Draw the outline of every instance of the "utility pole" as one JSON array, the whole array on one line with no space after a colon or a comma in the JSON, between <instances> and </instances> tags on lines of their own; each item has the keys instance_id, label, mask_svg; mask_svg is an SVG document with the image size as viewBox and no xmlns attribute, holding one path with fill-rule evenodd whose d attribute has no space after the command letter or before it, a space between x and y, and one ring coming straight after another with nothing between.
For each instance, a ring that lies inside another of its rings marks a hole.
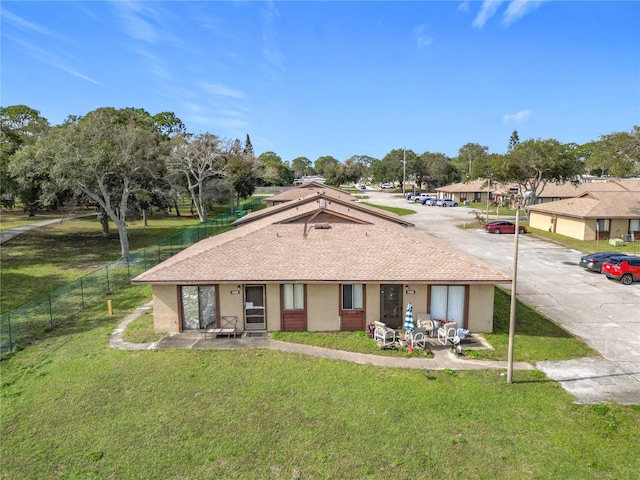
<instances>
[{"instance_id":1,"label":"utility pole","mask_svg":"<svg viewBox=\"0 0 640 480\"><path fill-rule=\"evenodd\" d=\"M406 197L405 191L406 175L406 150L407 149L403 148L403 176L402 189L403 197Z\"/></svg>"}]
</instances>

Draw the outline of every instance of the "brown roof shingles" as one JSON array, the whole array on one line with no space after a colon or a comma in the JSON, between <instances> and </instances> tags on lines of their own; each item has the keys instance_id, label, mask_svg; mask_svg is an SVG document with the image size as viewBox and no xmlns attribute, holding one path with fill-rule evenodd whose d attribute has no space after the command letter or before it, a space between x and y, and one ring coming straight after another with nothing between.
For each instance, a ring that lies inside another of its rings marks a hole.
<instances>
[{"instance_id":1,"label":"brown roof shingles","mask_svg":"<svg viewBox=\"0 0 640 480\"><path fill-rule=\"evenodd\" d=\"M578 197L530 206L528 209L533 212L538 212L578 218L640 218L640 192L626 191L603 191L599 192L592 192L586 193Z\"/></svg>"},{"instance_id":2,"label":"brown roof shingles","mask_svg":"<svg viewBox=\"0 0 640 480\"><path fill-rule=\"evenodd\" d=\"M346 282L361 283L461 283L509 283L509 277L470 256L434 238L427 240L423 234L395 225L332 224L326 229L317 229L310 225L301 224L275 224L260 226L255 223L202 241L135 278L133 283L215 283L219 282L332 283Z\"/></svg>"}]
</instances>

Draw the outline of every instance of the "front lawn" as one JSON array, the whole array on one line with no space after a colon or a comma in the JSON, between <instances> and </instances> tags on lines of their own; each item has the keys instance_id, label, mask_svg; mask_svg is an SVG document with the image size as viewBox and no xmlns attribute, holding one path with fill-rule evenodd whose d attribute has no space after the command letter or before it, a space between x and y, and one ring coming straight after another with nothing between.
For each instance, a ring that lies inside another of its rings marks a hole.
<instances>
[{"instance_id":1,"label":"front lawn","mask_svg":"<svg viewBox=\"0 0 640 480\"><path fill-rule=\"evenodd\" d=\"M149 299L149 287L131 287L114 294L115 316L109 318L102 308L88 309L51 333L48 338L21 351L2 363L0 470L4 479L212 478L225 479L288 478L309 479L466 478L470 479L609 478L634 478L640 469L637 447L640 436L640 407L616 405L574 405L573 397L538 371L515 371L512 385L497 371L427 371L377 367L261 349L122 351L107 347L110 332L126 314Z\"/></svg>"}]
</instances>

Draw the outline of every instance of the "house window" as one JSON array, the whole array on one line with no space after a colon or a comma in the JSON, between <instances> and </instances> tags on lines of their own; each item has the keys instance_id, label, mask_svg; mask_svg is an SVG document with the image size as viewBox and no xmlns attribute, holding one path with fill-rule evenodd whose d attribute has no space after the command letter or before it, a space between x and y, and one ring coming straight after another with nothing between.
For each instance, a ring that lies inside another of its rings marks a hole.
<instances>
[{"instance_id":1,"label":"house window","mask_svg":"<svg viewBox=\"0 0 640 480\"><path fill-rule=\"evenodd\" d=\"M457 286L435 285L431 287L430 304L430 313L432 319L447 320L452 320L456 322L459 328L462 328L464 324L465 298L465 286Z\"/></svg>"},{"instance_id":2,"label":"house window","mask_svg":"<svg viewBox=\"0 0 640 480\"><path fill-rule=\"evenodd\" d=\"M479 202L481 201L481 197L482 193L480 192L474 192L474 202Z\"/></svg>"},{"instance_id":3,"label":"house window","mask_svg":"<svg viewBox=\"0 0 640 480\"><path fill-rule=\"evenodd\" d=\"M216 290L216 286L181 286L181 293L182 319L182 330L194 330L203 329L209 323L215 321L217 317Z\"/></svg>"},{"instance_id":4,"label":"house window","mask_svg":"<svg viewBox=\"0 0 640 480\"><path fill-rule=\"evenodd\" d=\"M552 201L558 201L562 199L561 197L552 197Z\"/></svg>"},{"instance_id":5,"label":"house window","mask_svg":"<svg viewBox=\"0 0 640 480\"><path fill-rule=\"evenodd\" d=\"M610 229L610 219L597 219L596 222L596 230L600 231L601 232L608 232Z\"/></svg>"},{"instance_id":6,"label":"house window","mask_svg":"<svg viewBox=\"0 0 640 480\"><path fill-rule=\"evenodd\" d=\"M640 219L632 219L631 221L630 219L629 233L634 232L639 232L640 230Z\"/></svg>"},{"instance_id":7,"label":"house window","mask_svg":"<svg viewBox=\"0 0 640 480\"><path fill-rule=\"evenodd\" d=\"M304 284L283 284L283 304L284 310L304 310Z\"/></svg>"},{"instance_id":8,"label":"house window","mask_svg":"<svg viewBox=\"0 0 640 480\"><path fill-rule=\"evenodd\" d=\"M342 287L342 310L363 310L363 284L343 284Z\"/></svg>"}]
</instances>

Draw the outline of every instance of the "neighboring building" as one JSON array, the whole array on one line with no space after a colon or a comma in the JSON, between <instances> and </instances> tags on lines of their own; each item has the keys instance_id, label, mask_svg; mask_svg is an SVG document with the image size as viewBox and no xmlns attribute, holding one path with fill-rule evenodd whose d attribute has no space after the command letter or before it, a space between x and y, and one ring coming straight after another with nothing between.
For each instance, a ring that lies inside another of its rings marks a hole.
<instances>
[{"instance_id":1,"label":"neighboring building","mask_svg":"<svg viewBox=\"0 0 640 480\"><path fill-rule=\"evenodd\" d=\"M576 198L588 192L622 192L630 190L619 181L609 181L603 182L589 182L576 184L569 182L560 184L548 183L540 193L535 204L540 204L572 198ZM635 186L630 183L628 186L632 187Z\"/></svg>"},{"instance_id":2,"label":"neighboring building","mask_svg":"<svg viewBox=\"0 0 640 480\"><path fill-rule=\"evenodd\" d=\"M459 326L477 332L491 332L493 327L494 286L512 281L509 277L469 255L434 237L414 229L412 224L395 215L323 192L252 213L236 221L238 228L201 241L136 277L133 284L152 284L155 330L171 333L201 329L212 320L219 322L222 316L237 316L239 331L268 331L287 330L320 331L359 330L372 321L382 321L394 328L401 328L407 303L413 303L414 313L428 313L434 318L455 320Z\"/></svg>"},{"instance_id":3,"label":"neighboring building","mask_svg":"<svg viewBox=\"0 0 640 480\"><path fill-rule=\"evenodd\" d=\"M348 199L351 201L357 201L357 198L342 190L334 187L313 181L311 181L297 186L272 196L264 198L268 207L295 200L316 193L325 192L334 196Z\"/></svg>"},{"instance_id":4,"label":"neighboring building","mask_svg":"<svg viewBox=\"0 0 640 480\"><path fill-rule=\"evenodd\" d=\"M587 240L617 238L624 238L633 231L636 239L640 239L640 189L636 191L592 191L582 194L578 197L544 203L527 207L531 227L556 233L581 240Z\"/></svg>"},{"instance_id":5,"label":"neighboring building","mask_svg":"<svg viewBox=\"0 0 640 480\"><path fill-rule=\"evenodd\" d=\"M491 183L483 179L479 179L471 181L453 184L442 187L436 188L438 198L449 198L461 204L465 202L476 202L487 203L487 196L489 203L493 203L501 201L505 196L509 197L508 186L506 187L501 184L495 182Z\"/></svg>"},{"instance_id":6,"label":"neighboring building","mask_svg":"<svg viewBox=\"0 0 640 480\"><path fill-rule=\"evenodd\" d=\"M326 180L323 176L319 175L304 175L302 178L294 179L294 185L303 185L307 183L312 183L312 182L316 183L325 184Z\"/></svg>"}]
</instances>

